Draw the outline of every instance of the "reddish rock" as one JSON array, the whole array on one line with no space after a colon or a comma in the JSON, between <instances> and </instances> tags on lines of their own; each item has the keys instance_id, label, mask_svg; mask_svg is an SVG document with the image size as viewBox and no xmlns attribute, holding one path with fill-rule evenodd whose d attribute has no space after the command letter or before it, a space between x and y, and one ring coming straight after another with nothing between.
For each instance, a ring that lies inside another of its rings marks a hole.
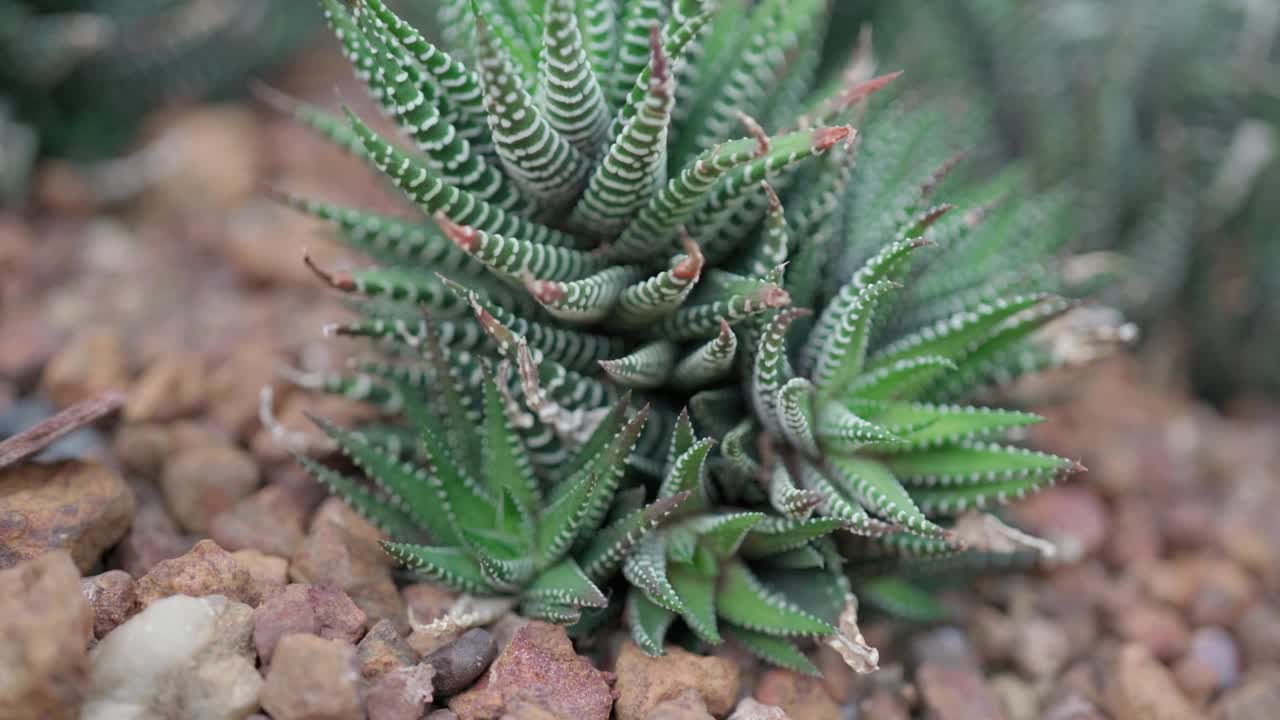
<instances>
[{"instance_id":1,"label":"reddish rock","mask_svg":"<svg viewBox=\"0 0 1280 720\"><path fill-rule=\"evenodd\" d=\"M125 424L116 431L113 437L113 451L130 474L152 479L159 478L165 463L169 458L189 448L227 443L227 437L204 423L190 420L179 420L174 422Z\"/></svg>"},{"instance_id":2,"label":"reddish rock","mask_svg":"<svg viewBox=\"0 0 1280 720\"><path fill-rule=\"evenodd\" d=\"M163 126L158 128L154 142L162 142L172 149L176 164L166 173L164 182L150 184L140 201L146 212L163 216L179 213L198 216L202 213L222 214L240 204L256 191L263 153L259 124L253 114L238 106L204 106L176 111L161 118Z\"/></svg>"},{"instance_id":3,"label":"reddish rock","mask_svg":"<svg viewBox=\"0 0 1280 720\"><path fill-rule=\"evenodd\" d=\"M364 692L364 702L368 720L419 720L433 698L432 676L434 671L429 665L396 668L378 677Z\"/></svg>"},{"instance_id":4,"label":"reddish rock","mask_svg":"<svg viewBox=\"0 0 1280 720\"><path fill-rule=\"evenodd\" d=\"M697 692L691 689L687 689L674 698L666 700L658 704L647 716L645 720L714 720L713 716L708 713L705 703Z\"/></svg>"},{"instance_id":5,"label":"reddish rock","mask_svg":"<svg viewBox=\"0 0 1280 720\"><path fill-rule=\"evenodd\" d=\"M1218 625L1233 625L1254 604L1257 595L1252 578L1238 565L1226 560L1209 565L1192 597L1189 613L1191 621L1195 626Z\"/></svg>"},{"instance_id":6,"label":"reddish rock","mask_svg":"<svg viewBox=\"0 0 1280 720\"><path fill-rule=\"evenodd\" d=\"M231 508L243 498L253 492L259 486L259 470L253 458L241 450L226 445L210 445L186 449L165 462L160 484L167 506L174 517L183 528L191 532L201 534L207 533L212 519Z\"/></svg>"},{"instance_id":7,"label":"reddish rock","mask_svg":"<svg viewBox=\"0 0 1280 720\"><path fill-rule=\"evenodd\" d=\"M105 467L94 463L69 460L49 464L27 463L0 470L0 569L12 567L21 562L58 549L68 550L81 572L90 572L103 553L125 535L137 506L135 494L118 475Z\"/></svg>"},{"instance_id":8,"label":"reddish rock","mask_svg":"<svg viewBox=\"0 0 1280 720\"><path fill-rule=\"evenodd\" d=\"M988 605L981 605L973 612L969 620L968 632L981 656L989 662L1000 662L1009 658L1014 649L1019 627L1006 615Z\"/></svg>"},{"instance_id":9,"label":"reddish rock","mask_svg":"<svg viewBox=\"0 0 1280 720\"><path fill-rule=\"evenodd\" d=\"M271 592L284 587L288 581L288 562L285 558L261 553L255 550L242 550L231 553L232 558L239 564L248 570L258 591L259 597L265 597Z\"/></svg>"},{"instance_id":10,"label":"reddish rock","mask_svg":"<svg viewBox=\"0 0 1280 720\"><path fill-rule=\"evenodd\" d=\"M462 720L498 720L515 705L524 705L539 709L553 717L574 718L578 720L607 720L614 699L605 675L594 668L588 660L577 655L563 627L532 621L517 632L513 640L474 687L450 699L449 706Z\"/></svg>"},{"instance_id":11,"label":"reddish rock","mask_svg":"<svg viewBox=\"0 0 1280 720\"><path fill-rule=\"evenodd\" d=\"M773 669L764 673L754 691L754 697L763 704L781 707L792 720L840 720L842 715L839 707L827 693L819 679L787 670Z\"/></svg>"},{"instance_id":12,"label":"reddish rock","mask_svg":"<svg viewBox=\"0 0 1280 720\"><path fill-rule=\"evenodd\" d=\"M129 376L123 342L114 331L98 327L91 327L80 332L56 353L45 367L42 383L45 394L60 408L68 407L78 402L99 396L109 391L122 391L127 388Z\"/></svg>"},{"instance_id":13,"label":"reddish rock","mask_svg":"<svg viewBox=\"0 0 1280 720\"><path fill-rule=\"evenodd\" d=\"M1115 630L1122 638L1141 644L1152 652L1158 659L1170 661L1179 657L1185 652L1190 638L1190 631L1186 624L1178 613L1168 608L1157 604L1144 602L1131 607L1118 609L1120 614L1114 621Z\"/></svg>"},{"instance_id":14,"label":"reddish rock","mask_svg":"<svg viewBox=\"0 0 1280 720\"><path fill-rule=\"evenodd\" d=\"M1270 720L1275 716L1277 707L1280 702L1280 668L1273 665L1264 665L1251 672L1244 682L1238 687L1227 692L1211 706L1208 716L1213 720Z\"/></svg>"},{"instance_id":15,"label":"reddish rock","mask_svg":"<svg viewBox=\"0 0 1280 720\"><path fill-rule=\"evenodd\" d=\"M1070 658L1071 654L1071 644L1066 632L1059 624L1042 618L1033 618L1018 624L1013 652L1014 659L1020 670L1030 678L1038 680L1049 680L1055 677Z\"/></svg>"},{"instance_id":16,"label":"reddish rock","mask_svg":"<svg viewBox=\"0 0 1280 720\"><path fill-rule=\"evenodd\" d=\"M1158 561L1162 551L1162 540L1156 519L1151 511L1150 502L1136 497L1120 503L1116 510L1106 544L1106 559L1113 567L1124 568L1151 566Z\"/></svg>"},{"instance_id":17,"label":"reddish rock","mask_svg":"<svg viewBox=\"0 0 1280 720\"><path fill-rule=\"evenodd\" d=\"M100 639L116 627L132 616L136 608L135 584L133 578L126 572L119 570L113 570L96 576L83 578L80 585L81 593L89 603L94 613L93 633L94 639Z\"/></svg>"},{"instance_id":18,"label":"reddish rock","mask_svg":"<svg viewBox=\"0 0 1280 720\"><path fill-rule=\"evenodd\" d=\"M837 703L846 704L852 699L859 677L837 652L825 643L821 643L818 647L814 660L820 671L822 681L828 693Z\"/></svg>"},{"instance_id":19,"label":"reddish rock","mask_svg":"<svg viewBox=\"0 0 1280 720\"><path fill-rule=\"evenodd\" d=\"M0 573L0 716L8 720L67 720L77 717L78 706L89 688L86 647L93 634L94 612L79 591L80 574L70 554L62 550L53 550Z\"/></svg>"},{"instance_id":20,"label":"reddish rock","mask_svg":"<svg viewBox=\"0 0 1280 720\"><path fill-rule=\"evenodd\" d=\"M139 606L144 608L157 600L174 595L197 597L218 594L234 601L256 607L259 600L258 590L250 573L228 553L211 540L201 540L190 552L177 558L160 562L136 583L136 593Z\"/></svg>"},{"instance_id":21,"label":"reddish rock","mask_svg":"<svg viewBox=\"0 0 1280 720\"><path fill-rule=\"evenodd\" d=\"M1013 511L1020 526L1028 532L1051 541L1070 552L1078 551L1082 554L1090 554L1100 549L1108 531L1108 512L1102 501L1089 489L1079 486L1057 486L1038 493L1016 504Z\"/></svg>"},{"instance_id":22,"label":"reddish rock","mask_svg":"<svg viewBox=\"0 0 1280 720\"><path fill-rule=\"evenodd\" d=\"M340 590L330 586L315 586L300 584L291 584L265 597L254 611L254 643L259 656L264 664L270 663L278 643L285 637L296 634L309 634L353 644L363 635L367 616Z\"/></svg>"},{"instance_id":23,"label":"reddish rock","mask_svg":"<svg viewBox=\"0 0 1280 720\"><path fill-rule=\"evenodd\" d=\"M946 666L926 661L917 671L916 680L924 706L931 713L929 717L939 720L970 720L974 718L988 718L992 720L1006 720L1007 716L1002 704L987 685L979 672L973 667Z\"/></svg>"},{"instance_id":24,"label":"reddish rock","mask_svg":"<svg viewBox=\"0 0 1280 720\"><path fill-rule=\"evenodd\" d=\"M117 545L111 556L112 563L136 578L144 575L160 562L181 556L191 548L192 543L181 535L177 527L162 506L156 501L141 504L124 539Z\"/></svg>"},{"instance_id":25,"label":"reddish rock","mask_svg":"<svg viewBox=\"0 0 1280 720\"><path fill-rule=\"evenodd\" d=\"M1106 706L1114 717L1138 720L1191 720L1202 716L1180 691L1172 675L1140 644L1127 644L1120 649L1113 670L1107 675L1106 692Z\"/></svg>"},{"instance_id":26,"label":"reddish rock","mask_svg":"<svg viewBox=\"0 0 1280 720\"><path fill-rule=\"evenodd\" d=\"M665 700L675 697L688 688L697 691L703 699L709 712L716 716L723 716L732 709L738 697L740 679L738 666L725 658L697 656L677 647L668 647L662 656L650 657L628 639L623 645L617 659L615 668L618 697L615 709L618 720L644 720L649 711Z\"/></svg>"},{"instance_id":27,"label":"reddish rock","mask_svg":"<svg viewBox=\"0 0 1280 720\"><path fill-rule=\"evenodd\" d=\"M441 585L428 583L418 583L405 586L401 590L401 594L411 619L416 624L428 624L437 619L444 616L457 600L458 593Z\"/></svg>"},{"instance_id":28,"label":"reddish rock","mask_svg":"<svg viewBox=\"0 0 1280 720\"><path fill-rule=\"evenodd\" d=\"M357 645L357 656L362 678L372 680L394 669L411 666L418 662L419 656L396 631L394 624L387 620L381 620L371 627Z\"/></svg>"},{"instance_id":29,"label":"reddish rock","mask_svg":"<svg viewBox=\"0 0 1280 720\"><path fill-rule=\"evenodd\" d=\"M1246 662L1250 665L1258 665L1266 663L1280 663L1280 613L1270 604L1258 603L1248 610L1236 624L1236 635L1239 639Z\"/></svg>"},{"instance_id":30,"label":"reddish rock","mask_svg":"<svg viewBox=\"0 0 1280 720\"><path fill-rule=\"evenodd\" d=\"M268 671L261 695L261 704L274 720L360 720L364 717L359 696L359 675L356 665L354 648L348 644L307 634L298 634L284 637L276 647L275 658Z\"/></svg>"},{"instance_id":31,"label":"reddish rock","mask_svg":"<svg viewBox=\"0 0 1280 720\"><path fill-rule=\"evenodd\" d=\"M900 696L881 690L876 690L868 697L860 702L859 708L861 720L910 720L911 716L910 710L906 703Z\"/></svg>"},{"instance_id":32,"label":"reddish rock","mask_svg":"<svg viewBox=\"0 0 1280 720\"><path fill-rule=\"evenodd\" d=\"M1110 720L1094 702L1074 692L1060 694L1049 700L1046 704L1040 720Z\"/></svg>"},{"instance_id":33,"label":"reddish rock","mask_svg":"<svg viewBox=\"0 0 1280 720\"><path fill-rule=\"evenodd\" d=\"M303 541L308 511L302 498L284 486L272 484L243 498L231 509L218 515L213 519L210 529L210 536L225 548L232 550L252 549L287 558L293 556Z\"/></svg>"},{"instance_id":34,"label":"reddish rock","mask_svg":"<svg viewBox=\"0 0 1280 720\"><path fill-rule=\"evenodd\" d=\"M128 400L123 411L123 417L129 423L169 420L196 413L203 406L207 390L207 373L202 356L194 353L180 353L163 357L152 363L141 375L128 391Z\"/></svg>"},{"instance_id":35,"label":"reddish rock","mask_svg":"<svg viewBox=\"0 0 1280 720\"><path fill-rule=\"evenodd\" d=\"M390 559L377 543L384 536L337 498L332 498L323 504L313 519L311 530L290 563L290 578L296 582L333 585L345 591L371 620L389 619L395 624L398 632L406 633L409 628L404 604L391 577Z\"/></svg>"},{"instance_id":36,"label":"reddish rock","mask_svg":"<svg viewBox=\"0 0 1280 720\"><path fill-rule=\"evenodd\" d=\"M281 394L285 387L280 386L276 368L280 355L279 349L269 342L252 341L234 349L232 354L212 371L209 378L209 390L208 414L213 421L237 439L248 439L251 432L258 428L259 398L262 387L271 385Z\"/></svg>"}]
</instances>

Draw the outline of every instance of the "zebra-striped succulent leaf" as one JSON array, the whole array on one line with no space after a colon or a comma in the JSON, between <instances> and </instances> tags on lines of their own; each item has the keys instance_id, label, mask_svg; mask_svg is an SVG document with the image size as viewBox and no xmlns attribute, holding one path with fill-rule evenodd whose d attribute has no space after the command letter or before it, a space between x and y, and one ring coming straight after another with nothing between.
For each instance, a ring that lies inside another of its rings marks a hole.
<instances>
[{"instance_id":1,"label":"zebra-striped succulent leaf","mask_svg":"<svg viewBox=\"0 0 1280 720\"><path fill-rule=\"evenodd\" d=\"M368 401L407 420L413 443L331 429L334 439L372 476L372 488L308 462L317 476L395 538L389 549L405 563L470 592L521 597L525 612L567 624L608 597L622 598L633 638L646 652L659 653L674 634L710 646L731 638L773 663L812 673L804 643L822 637L862 672L876 665L856 626L857 593L866 586L872 605L925 613L896 571L906 563L961 559L978 565L1053 551L1014 530L974 532L973 513L1033 492L1079 469L1074 462L1017 446L1017 432L1040 419L1027 412L967 405L973 393L1024 373L1068 363L1062 345L1095 339L1050 333L1045 324L1074 308L1061 292L1055 248L1066 237L1044 219L1052 199L1022 196L1007 178L965 185L954 145L962 139L931 110L891 99L893 73L876 76L865 50L834 80L815 75L827 2L716 3L710 0L545 0L531 16L504 2L441 2L447 48L433 46L378 0L323 1L349 47L379 49L353 53L356 69L414 144L392 143L351 115L347 129L308 110L294 114L378 169L426 215L416 223L295 198L289 204L333 223L342 239L388 267L344 273L315 269L332 288L383 304L334 331L377 339L397 358L315 386Z\"/></svg>"}]
</instances>

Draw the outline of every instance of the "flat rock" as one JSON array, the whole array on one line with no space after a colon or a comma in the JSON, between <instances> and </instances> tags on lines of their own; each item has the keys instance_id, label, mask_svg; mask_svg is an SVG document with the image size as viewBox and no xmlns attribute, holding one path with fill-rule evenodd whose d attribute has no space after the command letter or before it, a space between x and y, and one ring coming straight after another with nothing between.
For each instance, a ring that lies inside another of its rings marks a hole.
<instances>
[{"instance_id":1,"label":"flat rock","mask_svg":"<svg viewBox=\"0 0 1280 720\"><path fill-rule=\"evenodd\" d=\"M917 671L916 680L924 705L936 720L970 720L974 718L988 718L992 720L1007 720L1007 716L1001 703L986 684L980 673L973 667L950 666L926 662Z\"/></svg>"},{"instance_id":2,"label":"flat rock","mask_svg":"<svg viewBox=\"0 0 1280 720\"><path fill-rule=\"evenodd\" d=\"M713 716L708 712L705 703L700 695L694 690L690 688L685 690L675 697L661 702L650 711L645 720L714 720Z\"/></svg>"},{"instance_id":3,"label":"flat rock","mask_svg":"<svg viewBox=\"0 0 1280 720\"><path fill-rule=\"evenodd\" d=\"M256 491L240 500L231 509L214 517L210 527L210 536L222 546L232 551L250 549L286 558L292 557L303 542L308 511L304 500L285 486L273 484Z\"/></svg>"},{"instance_id":4,"label":"flat rock","mask_svg":"<svg viewBox=\"0 0 1280 720\"><path fill-rule=\"evenodd\" d=\"M142 503L135 514L128 532L108 557L110 562L137 578L142 577L160 562L178 557L191 550L192 542L183 536L162 505L155 501Z\"/></svg>"},{"instance_id":5,"label":"flat rock","mask_svg":"<svg viewBox=\"0 0 1280 720\"><path fill-rule=\"evenodd\" d=\"M500 720L506 713L525 718L532 709L554 718L573 718L577 720L608 720L613 702L613 696L605 675L594 668L588 660L577 655L563 627L535 621L529 623L516 632L513 639L474 687L450 699L448 706L463 720Z\"/></svg>"},{"instance_id":6,"label":"flat rock","mask_svg":"<svg viewBox=\"0 0 1280 720\"><path fill-rule=\"evenodd\" d=\"M435 669L425 664L395 668L380 676L367 686L364 695L365 710L369 720L420 720L424 710L433 700L432 678Z\"/></svg>"},{"instance_id":7,"label":"flat rock","mask_svg":"<svg viewBox=\"0 0 1280 720\"><path fill-rule=\"evenodd\" d=\"M396 631L394 624L387 620L381 620L371 627L357 645L357 658L362 678L371 681L395 669L414 665L420 660L419 656Z\"/></svg>"},{"instance_id":8,"label":"flat rock","mask_svg":"<svg viewBox=\"0 0 1280 720\"><path fill-rule=\"evenodd\" d=\"M263 664L270 663L279 642L285 637L295 634L311 634L326 639L339 640L352 645L364 634L366 616L343 591L331 586L298 584L290 584L266 596L254 611L254 643Z\"/></svg>"},{"instance_id":9,"label":"flat rock","mask_svg":"<svg viewBox=\"0 0 1280 720\"><path fill-rule=\"evenodd\" d=\"M256 711L263 681L255 668L251 643L252 611L247 605L217 595L199 598L175 596L160 599L106 636L91 652L92 692L82 710L80 720L166 720L180 717L186 720L242 720Z\"/></svg>"},{"instance_id":10,"label":"flat rock","mask_svg":"<svg viewBox=\"0 0 1280 720\"><path fill-rule=\"evenodd\" d=\"M288 562L286 558L265 554L255 550L241 550L230 553L232 558L239 564L248 570L260 597L264 597L269 593L283 587L288 584Z\"/></svg>"},{"instance_id":11,"label":"flat rock","mask_svg":"<svg viewBox=\"0 0 1280 720\"><path fill-rule=\"evenodd\" d=\"M492 635L484 628L474 628L463 633L460 637L435 651L424 658L424 662L433 666L436 672L435 681L436 693L442 697L447 697L458 693L470 686L493 662L498 652L497 645Z\"/></svg>"},{"instance_id":12,"label":"flat rock","mask_svg":"<svg viewBox=\"0 0 1280 720\"><path fill-rule=\"evenodd\" d=\"M7 720L60 720L73 717L88 687L86 644L92 636L94 616L89 604L79 592L80 576L70 554L62 550L55 550L0 572L0 716Z\"/></svg>"},{"instance_id":13,"label":"flat rock","mask_svg":"<svg viewBox=\"0 0 1280 720\"><path fill-rule=\"evenodd\" d=\"M764 704L751 697L746 697L739 702L733 713L729 716L728 720L791 720L782 708Z\"/></svg>"},{"instance_id":14,"label":"flat rock","mask_svg":"<svg viewBox=\"0 0 1280 720\"><path fill-rule=\"evenodd\" d=\"M261 696L262 706L274 720L361 720L363 716L359 694L359 678L354 647L341 641L327 640L314 635L297 634L284 637L277 645Z\"/></svg>"},{"instance_id":15,"label":"flat rock","mask_svg":"<svg viewBox=\"0 0 1280 720\"><path fill-rule=\"evenodd\" d=\"M340 499L332 498L323 503L313 519L311 530L291 561L290 577L295 582L319 585L324 584L336 586L346 592L371 620L389 619L395 624L398 632L407 633L409 628L405 607L391 576L391 560L377 543L384 535L351 510Z\"/></svg>"},{"instance_id":16,"label":"flat rock","mask_svg":"<svg viewBox=\"0 0 1280 720\"><path fill-rule=\"evenodd\" d=\"M1108 675L1105 691L1107 709L1116 717L1128 720L1191 720L1202 716L1182 693L1171 673L1157 661L1145 646L1130 643L1119 649L1114 668Z\"/></svg>"},{"instance_id":17,"label":"flat rock","mask_svg":"<svg viewBox=\"0 0 1280 720\"><path fill-rule=\"evenodd\" d=\"M54 354L45 367L41 381L44 393L61 409L110 391L123 391L128 385L128 364L123 342L118 334L112 330L100 327L92 327L79 332Z\"/></svg>"},{"instance_id":18,"label":"flat rock","mask_svg":"<svg viewBox=\"0 0 1280 720\"><path fill-rule=\"evenodd\" d=\"M826 691L820 679L788 670L772 669L763 674L754 692L754 697L762 703L782 708L792 720L841 720L842 714L839 707Z\"/></svg>"},{"instance_id":19,"label":"flat rock","mask_svg":"<svg viewBox=\"0 0 1280 720\"><path fill-rule=\"evenodd\" d=\"M50 464L27 463L0 470L0 569L7 568L55 549L67 550L82 574L91 571L105 551L124 537L137 506L135 495L126 483L114 472L99 464L74 460L66 460Z\"/></svg>"},{"instance_id":20,"label":"flat rock","mask_svg":"<svg viewBox=\"0 0 1280 720\"><path fill-rule=\"evenodd\" d=\"M256 585L248 570L237 562L233 557L211 540L202 540L189 552L179 557L160 562L136 582L136 592L139 605L145 607L162 598L175 595L198 597L210 595L223 595L232 600L255 607L260 599Z\"/></svg>"},{"instance_id":21,"label":"flat rock","mask_svg":"<svg viewBox=\"0 0 1280 720\"><path fill-rule=\"evenodd\" d=\"M698 656L677 647L667 647L664 656L650 657L628 639L622 646L615 667L618 698L615 708L618 720L643 720L652 709L662 702L677 696L687 689L693 689L702 697L709 712L717 717L726 715L737 701L740 681L738 665L724 658Z\"/></svg>"},{"instance_id":22,"label":"flat rock","mask_svg":"<svg viewBox=\"0 0 1280 720\"><path fill-rule=\"evenodd\" d=\"M207 534L212 519L235 506L240 500L254 491L259 485L259 471L253 456L236 448L224 445L204 445L183 450L165 462L160 482L166 505L179 524L189 532Z\"/></svg>"},{"instance_id":23,"label":"flat rock","mask_svg":"<svg viewBox=\"0 0 1280 720\"><path fill-rule=\"evenodd\" d=\"M136 606L135 582L129 574L120 570L113 570L96 576L83 578L81 582L81 593L89 603L94 612L93 635L95 639L100 639L134 614Z\"/></svg>"}]
</instances>

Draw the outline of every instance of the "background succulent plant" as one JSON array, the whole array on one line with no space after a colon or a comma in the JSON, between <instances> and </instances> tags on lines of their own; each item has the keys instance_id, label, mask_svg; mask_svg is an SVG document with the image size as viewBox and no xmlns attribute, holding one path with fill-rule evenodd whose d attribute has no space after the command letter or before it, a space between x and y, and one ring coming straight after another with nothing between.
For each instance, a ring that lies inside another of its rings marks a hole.
<instances>
[{"instance_id":1,"label":"background succulent plant","mask_svg":"<svg viewBox=\"0 0 1280 720\"><path fill-rule=\"evenodd\" d=\"M987 146L997 161L1028 160L1032 179L1042 185L1070 184L1080 204L1074 216L1076 249L1117 251L1124 260L1127 280L1114 286L1115 297L1143 325L1189 333L1193 377L1199 389L1214 398L1254 389L1280 390L1272 342L1280 323L1274 307L1275 243L1265 223L1275 224L1274 204L1267 199L1280 166L1276 151L1280 121L1280 94L1273 83L1280 44L1280 10L1275 3L1246 0L1126 0L1122 2L1031 0L941 0L921 5L868 1L848 3L845 11L876 28L877 38L895 60L911 69L910 80L933 96L953 95L990 120Z\"/></svg>"},{"instance_id":2,"label":"background succulent plant","mask_svg":"<svg viewBox=\"0 0 1280 720\"><path fill-rule=\"evenodd\" d=\"M794 639L826 636L859 667L874 667L875 657L856 632L857 598L892 609L928 611L927 603L895 571L903 561L1037 558L1052 548L977 510L1021 497L1076 470L1074 462L1005 443L1036 416L958 403L1029 371L1089 361L1129 332L1107 312L1078 314L1058 255L1067 206L1062 195L1025 196L1017 170L980 183L963 175L955 148L965 130L935 109L891 95L894 73L877 76L871 50L862 46L836 76L818 74L830 4L817 0L713 3L702 0L442 2L439 26L449 49L426 38L378 0L321 2L356 72L413 146L381 137L355 115L294 104L294 115L378 169L427 216L413 221L284 194L285 202L334 223L342 239L383 265L349 272L312 267L329 286L359 298L366 318L329 331L376 339L385 352L344 376L303 378L312 387L377 404L389 420L350 432L325 426L373 485L306 461L313 472L394 537L387 549L426 574L467 591L520 597L527 612L565 622L595 623L592 605L623 592L632 635L648 652L660 652L677 617L705 644L731 636L774 663L812 671ZM606 582L618 567L626 584Z\"/></svg>"},{"instance_id":3,"label":"background succulent plant","mask_svg":"<svg viewBox=\"0 0 1280 720\"><path fill-rule=\"evenodd\" d=\"M318 23L312 8L283 0L0 0L0 97L5 97L11 114L0 112L0 122L23 123L28 141L19 145L5 142L0 160L11 178L0 201L17 199L24 188L25 173L36 153L82 160L97 160L121 151L144 114L165 101L219 96L237 88L245 77L280 59L309 36Z\"/></svg>"}]
</instances>

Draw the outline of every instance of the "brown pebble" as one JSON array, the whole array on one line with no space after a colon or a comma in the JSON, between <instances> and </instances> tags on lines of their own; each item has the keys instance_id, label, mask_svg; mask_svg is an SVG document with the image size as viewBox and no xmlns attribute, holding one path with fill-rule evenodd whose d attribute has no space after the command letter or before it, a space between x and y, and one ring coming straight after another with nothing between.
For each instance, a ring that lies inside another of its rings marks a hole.
<instances>
[{"instance_id":1,"label":"brown pebble","mask_svg":"<svg viewBox=\"0 0 1280 720\"><path fill-rule=\"evenodd\" d=\"M145 607L160 599L174 595L197 597L216 594L224 595L231 600L256 607L259 600L258 590L251 574L228 553L211 540L202 540L189 552L179 557L158 563L144 576L137 581L136 592L139 607Z\"/></svg>"}]
</instances>

